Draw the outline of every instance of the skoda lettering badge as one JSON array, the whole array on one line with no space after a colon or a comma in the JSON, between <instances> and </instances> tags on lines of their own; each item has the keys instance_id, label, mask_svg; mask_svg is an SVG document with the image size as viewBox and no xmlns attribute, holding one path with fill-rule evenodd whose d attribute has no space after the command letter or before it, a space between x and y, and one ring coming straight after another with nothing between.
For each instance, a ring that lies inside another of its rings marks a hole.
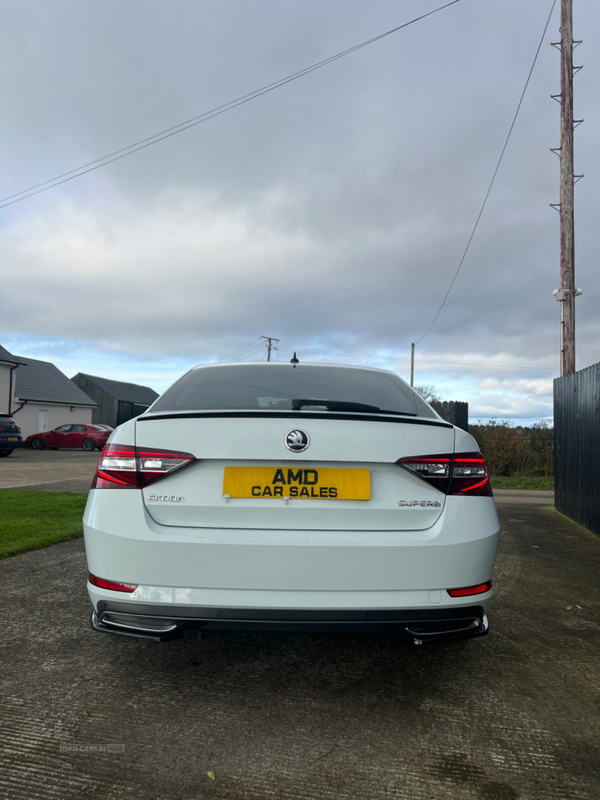
<instances>
[{"instance_id":1,"label":"skoda lettering badge","mask_svg":"<svg viewBox=\"0 0 600 800\"><path fill-rule=\"evenodd\" d=\"M285 436L285 447L292 452L301 452L307 449L310 443L310 439L307 433L301 430L292 430Z\"/></svg>"}]
</instances>

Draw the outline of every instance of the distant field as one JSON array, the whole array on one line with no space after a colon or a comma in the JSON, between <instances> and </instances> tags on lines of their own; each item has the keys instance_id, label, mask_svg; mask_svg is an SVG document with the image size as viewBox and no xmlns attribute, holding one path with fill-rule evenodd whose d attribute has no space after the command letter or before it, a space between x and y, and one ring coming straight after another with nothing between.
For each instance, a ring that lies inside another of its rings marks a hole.
<instances>
[{"instance_id":1,"label":"distant field","mask_svg":"<svg viewBox=\"0 0 600 800\"><path fill-rule=\"evenodd\" d=\"M503 489L540 490L554 490L554 477L492 477L491 482L492 488Z\"/></svg>"},{"instance_id":2,"label":"distant field","mask_svg":"<svg viewBox=\"0 0 600 800\"><path fill-rule=\"evenodd\" d=\"M18 553L43 547L65 540L76 538L82 535L82 518L87 496L66 492L56 493L0 489L0 559Z\"/></svg>"}]
</instances>

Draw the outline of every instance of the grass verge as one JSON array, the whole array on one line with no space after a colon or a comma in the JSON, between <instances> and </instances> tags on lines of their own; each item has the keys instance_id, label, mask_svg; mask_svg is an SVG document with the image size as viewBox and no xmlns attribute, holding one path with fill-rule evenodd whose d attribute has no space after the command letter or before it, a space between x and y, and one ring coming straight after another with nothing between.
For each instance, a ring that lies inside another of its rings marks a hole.
<instances>
[{"instance_id":1,"label":"grass verge","mask_svg":"<svg viewBox=\"0 0 600 800\"><path fill-rule=\"evenodd\" d=\"M491 484L493 489L509 489L532 490L554 490L554 477L510 477L500 476L491 478Z\"/></svg>"},{"instance_id":2,"label":"grass verge","mask_svg":"<svg viewBox=\"0 0 600 800\"><path fill-rule=\"evenodd\" d=\"M61 541L76 538L82 535L82 518L87 496L68 492L42 492L7 489L0 489L0 559L19 553L48 546Z\"/></svg>"}]
</instances>

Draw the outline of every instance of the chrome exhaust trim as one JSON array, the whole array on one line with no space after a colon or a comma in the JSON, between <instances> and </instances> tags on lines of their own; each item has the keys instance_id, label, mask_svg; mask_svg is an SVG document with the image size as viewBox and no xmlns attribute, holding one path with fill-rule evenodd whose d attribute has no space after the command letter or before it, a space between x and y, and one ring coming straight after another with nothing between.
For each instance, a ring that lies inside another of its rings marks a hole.
<instances>
[{"instance_id":1,"label":"chrome exhaust trim","mask_svg":"<svg viewBox=\"0 0 600 800\"><path fill-rule=\"evenodd\" d=\"M450 629L440 630L416 630L407 625L406 632L413 636L413 641L415 645L421 645L426 641L440 641L446 639L456 639L477 637L485 635L489 632L489 621L486 614L481 620L477 619L472 620L466 625Z\"/></svg>"},{"instance_id":2,"label":"chrome exhaust trim","mask_svg":"<svg viewBox=\"0 0 600 800\"><path fill-rule=\"evenodd\" d=\"M91 626L95 631L140 639L145 639L159 642L178 637L179 623L172 623L167 626L160 628L155 628L148 626L137 626L123 622L111 620L106 612L99 617L94 609L91 616Z\"/></svg>"}]
</instances>

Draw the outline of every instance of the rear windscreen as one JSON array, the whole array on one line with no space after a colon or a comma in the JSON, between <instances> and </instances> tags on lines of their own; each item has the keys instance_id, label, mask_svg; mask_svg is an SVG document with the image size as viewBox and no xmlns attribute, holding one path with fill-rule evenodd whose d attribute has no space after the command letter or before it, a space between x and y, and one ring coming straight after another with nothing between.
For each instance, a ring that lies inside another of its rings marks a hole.
<instances>
[{"instance_id":1,"label":"rear windscreen","mask_svg":"<svg viewBox=\"0 0 600 800\"><path fill-rule=\"evenodd\" d=\"M359 410L334 405L346 403L361 404L396 413L435 417L434 412L406 384L393 374L352 368L254 364L207 367L190 371L151 406L151 412L195 410L273 410L287 411L298 409L300 399L305 410ZM322 404L329 401L333 407L328 409Z\"/></svg>"}]
</instances>

